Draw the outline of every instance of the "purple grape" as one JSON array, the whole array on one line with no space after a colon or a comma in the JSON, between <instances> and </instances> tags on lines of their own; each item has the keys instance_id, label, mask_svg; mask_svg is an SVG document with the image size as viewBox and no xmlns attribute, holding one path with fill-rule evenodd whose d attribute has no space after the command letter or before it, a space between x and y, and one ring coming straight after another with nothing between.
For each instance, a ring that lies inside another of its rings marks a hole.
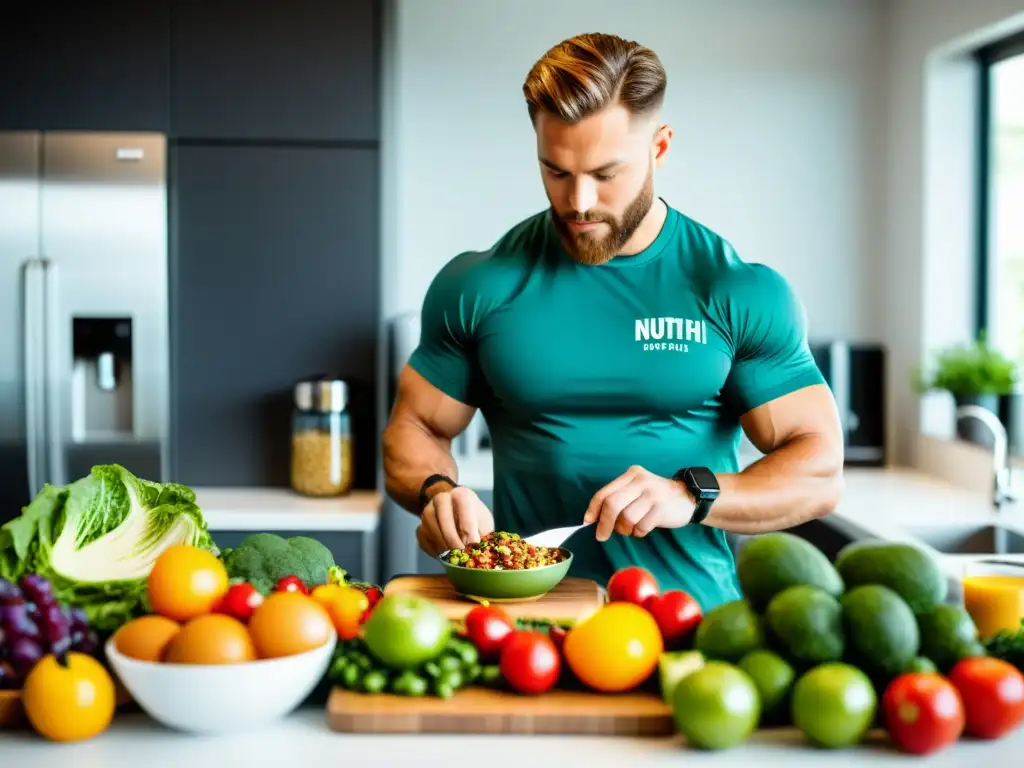
<instances>
[{"instance_id":1,"label":"purple grape","mask_svg":"<svg viewBox=\"0 0 1024 768\"><path fill-rule=\"evenodd\" d=\"M0 606L19 603L23 602L24 598L19 588L14 583L0 578Z\"/></svg>"},{"instance_id":2,"label":"purple grape","mask_svg":"<svg viewBox=\"0 0 1024 768\"><path fill-rule=\"evenodd\" d=\"M89 619L84 609L79 606L73 606L69 608L70 618L73 626L76 625L82 628L83 630L88 628L89 624Z\"/></svg>"},{"instance_id":3,"label":"purple grape","mask_svg":"<svg viewBox=\"0 0 1024 768\"><path fill-rule=\"evenodd\" d=\"M4 628L0 625L0 661L5 657L6 649L6 637Z\"/></svg>"},{"instance_id":4,"label":"purple grape","mask_svg":"<svg viewBox=\"0 0 1024 768\"><path fill-rule=\"evenodd\" d=\"M27 613L30 618L34 620L38 619L40 614L40 607L34 602L26 602L25 604Z\"/></svg>"},{"instance_id":5,"label":"purple grape","mask_svg":"<svg viewBox=\"0 0 1024 768\"><path fill-rule=\"evenodd\" d=\"M43 641L51 645L55 644L64 639L70 637L71 622L58 604L50 604L42 613L38 622Z\"/></svg>"},{"instance_id":6,"label":"purple grape","mask_svg":"<svg viewBox=\"0 0 1024 768\"><path fill-rule=\"evenodd\" d=\"M11 690L21 688L21 681L14 669L9 663L0 660L0 690Z\"/></svg>"},{"instance_id":7,"label":"purple grape","mask_svg":"<svg viewBox=\"0 0 1024 768\"><path fill-rule=\"evenodd\" d=\"M12 637L19 636L34 640L40 636L39 628L35 621L29 616L26 603L0 606L0 624L7 630L7 634Z\"/></svg>"},{"instance_id":8,"label":"purple grape","mask_svg":"<svg viewBox=\"0 0 1024 768\"><path fill-rule=\"evenodd\" d=\"M76 642L72 642L72 649L79 652L89 655L94 655L100 648L100 641L96 632L90 629Z\"/></svg>"},{"instance_id":9,"label":"purple grape","mask_svg":"<svg viewBox=\"0 0 1024 768\"><path fill-rule=\"evenodd\" d=\"M53 600L52 584L43 577L35 574L28 574L21 579L20 586L22 592L27 599L41 606L51 603Z\"/></svg>"},{"instance_id":10,"label":"purple grape","mask_svg":"<svg viewBox=\"0 0 1024 768\"><path fill-rule=\"evenodd\" d=\"M9 657L10 663L23 678L43 656L43 652L38 643L31 639L21 637L14 641L10 648Z\"/></svg>"}]
</instances>

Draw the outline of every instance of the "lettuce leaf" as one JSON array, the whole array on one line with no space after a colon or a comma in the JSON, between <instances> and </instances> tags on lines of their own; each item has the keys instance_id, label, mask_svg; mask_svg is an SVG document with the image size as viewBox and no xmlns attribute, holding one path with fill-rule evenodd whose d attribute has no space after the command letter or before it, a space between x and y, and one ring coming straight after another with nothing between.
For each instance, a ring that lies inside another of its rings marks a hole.
<instances>
[{"instance_id":1,"label":"lettuce leaf","mask_svg":"<svg viewBox=\"0 0 1024 768\"><path fill-rule=\"evenodd\" d=\"M61 488L47 484L19 516L0 528L0 577L16 582L27 573L36 573L50 580L59 601L84 608L92 627L100 631L111 631L148 610L146 581L156 559L170 546L183 543L218 553L190 487L175 483L162 484L138 478L122 467L113 463L94 467L89 475Z\"/></svg>"}]
</instances>

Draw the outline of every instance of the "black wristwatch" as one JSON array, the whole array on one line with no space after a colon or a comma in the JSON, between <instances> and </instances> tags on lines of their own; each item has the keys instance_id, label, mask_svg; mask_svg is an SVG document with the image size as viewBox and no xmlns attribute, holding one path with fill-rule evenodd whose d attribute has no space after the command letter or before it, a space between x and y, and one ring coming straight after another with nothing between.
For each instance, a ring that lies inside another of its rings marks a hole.
<instances>
[{"instance_id":1,"label":"black wristwatch","mask_svg":"<svg viewBox=\"0 0 1024 768\"><path fill-rule=\"evenodd\" d=\"M697 502L690 524L699 524L703 522L710 512L711 506L720 493L720 488L715 474L708 467L687 467L680 470L673 476L673 480L682 482Z\"/></svg>"},{"instance_id":2,"label":"black wristwatch","mask_svg":"<svg viewBox=\"0 0 1024 768\"><path fill-rule=\"evenodd\" d=\"M430 487L439 482L446 482L453 488L459 487L457 483L446 475L440 474L434 474L427 477L422 484L419 495L419 511L421 515L424 509L430 501L430 497L427 496L427 491Z\"/></svg>"}]
</instances>

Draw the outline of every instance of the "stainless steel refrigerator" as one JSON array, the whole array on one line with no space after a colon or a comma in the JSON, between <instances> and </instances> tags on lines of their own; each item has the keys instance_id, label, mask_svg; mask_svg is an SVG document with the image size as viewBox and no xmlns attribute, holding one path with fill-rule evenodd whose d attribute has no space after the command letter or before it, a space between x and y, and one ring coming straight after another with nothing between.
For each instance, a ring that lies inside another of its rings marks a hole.
<instances>
[{"instance_id":1,"label":"stainless steel refrigerator","mask_svg":"<svg viewBox=\"0 0 1024 768\"><path fill-rule=\"evenodd\" d=\"M116 462L151 480L167 479L169 399L166 143L164 135L54 132L0 133L0 522L15 516L45 483L63 484L85 475L94 464Z\"/></svg>"}]
</instances>

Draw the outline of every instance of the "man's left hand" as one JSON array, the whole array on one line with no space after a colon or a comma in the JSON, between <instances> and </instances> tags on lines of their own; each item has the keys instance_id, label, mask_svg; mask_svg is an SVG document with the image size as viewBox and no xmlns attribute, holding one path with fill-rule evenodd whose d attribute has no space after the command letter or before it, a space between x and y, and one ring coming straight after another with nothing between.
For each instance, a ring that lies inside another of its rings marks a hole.
<instances>
[{"instance_id":1,"label":"man's left hand","mask_svg":"<svg viewBox=\"0 0 1024 768\"><path fill-rule=\"evenodd\" d=\"M643 537L656 528L675 528L685 526L692 518L696 504L686 487L680 482L654 474L639 466L633 466L602 488L593 496L584 516L584 523L597 522L595 534L598 541L605 541L614 533Z\"/></svg>"}]
</instances>

